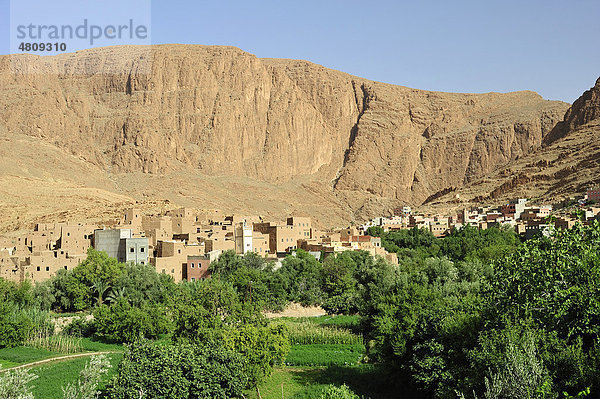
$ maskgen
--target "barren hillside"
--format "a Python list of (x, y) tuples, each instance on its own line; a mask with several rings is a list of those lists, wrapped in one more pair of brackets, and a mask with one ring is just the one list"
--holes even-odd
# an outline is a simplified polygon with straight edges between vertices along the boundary
[(593, 87), (582, 95), (565, 114), (564, 118), (545, 139), (542, 147), (479, 179), (429, 204), (440, 209), (474, 203), (499, 203), (515, 197), (531, 198), (540, 201), (554, 202), (584, 192), (589, 188), (600, 185), (600, 77)]
[[(44, 214), (68, 211), (91, 201), (101, 207), (114, 203), (159, 200), (205, 208), (283, 216), (290, 213), (311, 213), (325, 225), (342, 224), (351, 219), (371, 217), (399, 204), (417, 205), (476, 180), (537, 149), (568, 108), (566, 103), (545, 100), (533, 92), (466, 94), (431, 92), (369, 81), (304, 61), (258, 58), (237, 48), (216, 46), (162, 45), (150, 48), (127, 46), (94, 49), (51, 57), (25, 55), (0, 57), (0, 132), (4, 164), (0, 176), (5, 182), (4, 225), (13, 227), (16, 215), (28, 222)], [(142, 67), (150, 61), (149, 74)]]

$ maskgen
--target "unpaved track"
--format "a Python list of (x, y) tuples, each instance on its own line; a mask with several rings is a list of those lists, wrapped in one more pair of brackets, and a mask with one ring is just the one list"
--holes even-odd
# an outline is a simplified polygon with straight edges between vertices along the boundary
[(119, 353), (115, 351), (103, 351), (101, 352), (93, 352), (81, 353), (50, 358), (37, 361), (8, 368), (0, 370), (0, 373), (5, 372), (10, 370), (14, 370), (22, 368), (31, 367), (39, 365), (56, 361), (67, 360), (75, 358), (104, 354)]

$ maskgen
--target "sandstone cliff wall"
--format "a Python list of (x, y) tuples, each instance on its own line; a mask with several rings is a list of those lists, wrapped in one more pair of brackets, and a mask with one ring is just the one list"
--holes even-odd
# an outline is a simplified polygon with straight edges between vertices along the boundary
[(52, 57), (18, 56), (0, 56), (0, 122), (10, 132), (39, 138), (108, 172), (119, 174), (142, 172), (156, 174), (194, 169), (208, 175), (245, 176), (268, 182), (284, 182), (308, 175), (352, 201), (353, 194), (381, 197), (403, 203), (418, 204), (438, 192), (470, 182), (540, 146), (544, 138), (568, 108), (568, 104), (545, 100), (533, 92), (470, 94), (455, 94), (424, 91), (370, 81), (303, 61), (271, 59), (261, 59), (233, 47), (178, 45), (160, 45), (150, 49), (130, 46), (96, 49)]

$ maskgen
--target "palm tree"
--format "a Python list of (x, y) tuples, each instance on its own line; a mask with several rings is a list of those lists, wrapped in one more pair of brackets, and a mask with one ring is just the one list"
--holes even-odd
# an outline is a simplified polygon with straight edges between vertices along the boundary
[(111, 289), (111, 292), (107, 295), (106, 300), (108, 302), (112, 303), (116, 302), (120, 299), (125, 298), (126, 289), (125, 287), (121, 287), (121, 288), (114, 289), (116, 288)]
[(106, 282), (99, 279), (94, 282), (93, 287), (97, 295), (97, 306), (101, 306), (103, 302), (103, 297), (105, 293), (110, 287), (110, 285)]

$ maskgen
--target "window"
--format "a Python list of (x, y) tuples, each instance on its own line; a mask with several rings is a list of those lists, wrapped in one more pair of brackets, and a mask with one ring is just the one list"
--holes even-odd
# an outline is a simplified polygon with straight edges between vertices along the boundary
[(145, 248), (143, 247), (141, 247), (140, 250), (140, 252), (143, 252), (141, 253), (145, 252)]
[(67, 270), (67, 266), (65, 264), (64, 269)]
[(68, 231), (67, 236), (70, 236), (70, 233)]
[(174, 273), (175, 271), (175, 269), (172, 269), (171, 273)]
[(143, 260), (141, 263), (140, 261), (141, 265), (145, 265), (144, 264)]
[(49, 266), (46, 266), (45, 270), (48, 272), (49, 270)]
[(192, 283), (193, 282), (196, 280), (193, 276), (191, 279)]
[(41, 266), (37, 266), (37, 268), (36, 268), (38, 272), (39, 272), (41, 268), (39, 267)]
[(131, 247), (130, 250), (131, 253), (134, 253), (135, 251), (134, 247)]
[(193, 261), (191, 264), (191, 268), (194, 268), (194, 264)]

